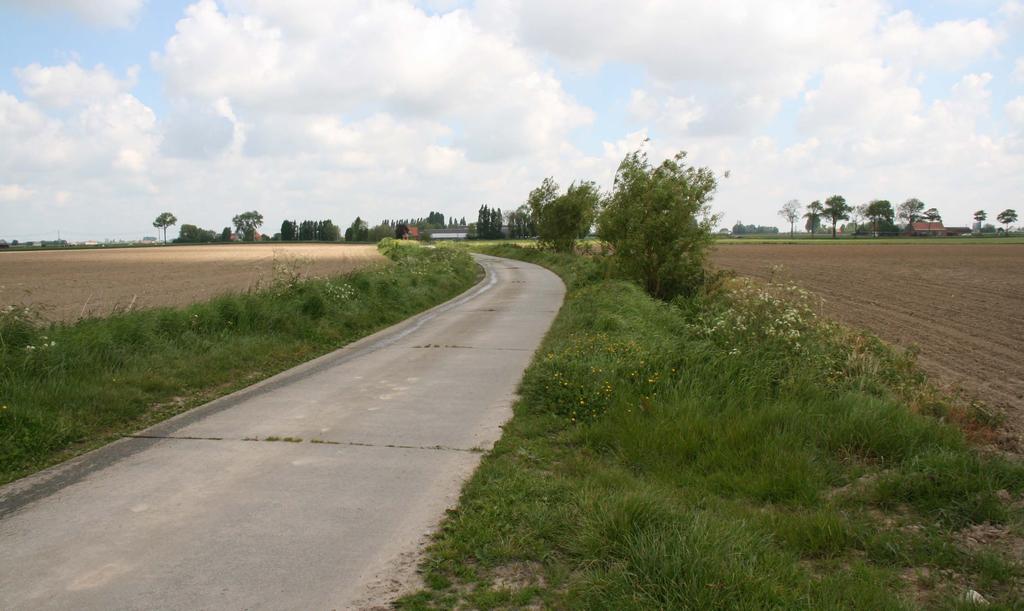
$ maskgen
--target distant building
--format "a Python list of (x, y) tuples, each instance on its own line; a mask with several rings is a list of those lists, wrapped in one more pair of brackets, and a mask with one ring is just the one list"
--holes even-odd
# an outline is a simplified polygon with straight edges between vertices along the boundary
[(451, 227), (453, 228), (435, 229), (431, 231), (431, 238), (435, 240), (451, 240), (466, 239), (468, 236), (468, 227)]
[(941, 221), (932, 222), (924, 221), (916, 221), (904, 232), (908, 235), (917, 236), (957, 236), (966, 235), (971, 233), (971, 229), (967, 227), (945, 227)]
[(916, 221), (908, 227), (906, 234), (916, 236), (938, 236), (945, 235), (945, 229), (941, 221), (932, 222), (924, 221)]
[(5, 249), (10, 248), (10, 246), (5, 240), (1, 239), (0, 240), (0, 249)]

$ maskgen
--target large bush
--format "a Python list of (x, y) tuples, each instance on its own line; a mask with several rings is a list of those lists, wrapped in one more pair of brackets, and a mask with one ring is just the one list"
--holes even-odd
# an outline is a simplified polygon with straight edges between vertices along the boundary
[(610, 247), (615, 264), (624, 275), (640, 283), (650, 295), (664, 300), (694, 293), (704, 282), (704, 259), (716, 218), (710, 213), (710, 201), (718, 183), (710, 169), (690, 167), (684, 163), (686, 153), (682, 152), (654, 167), (649, 163), (646, 153), (638, 151), (627, 156), (618, 168), (613, 188), (598, 222), (598, 234)]
[(588, 234), (593, 224), (600, 201), (600, 194), (594, 182), (572, 183), (565, 194), (559, 195), (559, 185), (550, 178), (546, 178), (538, 188), (531, 191), (527, 202), (529, 206), (536, 224), (539, 243), (543, 247), (562, 252), (571, 252), (577, 239), (584, 237)]

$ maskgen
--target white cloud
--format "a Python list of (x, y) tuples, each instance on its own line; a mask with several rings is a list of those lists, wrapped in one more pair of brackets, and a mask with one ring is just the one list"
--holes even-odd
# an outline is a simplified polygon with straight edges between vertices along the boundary
[(1005, 109), (1006, 116), (1014, 127), (1024, 133), (1024, 96), (1020, 96), (1015, 98), (1006, 104)]
[(806, 134), (861, 133), (879, 137), (912, 129), (919, 121), (917, 114), (922, 106), (922, 96), (918, 90), (906, 83), (906, 74), (877, 60), (858, 62), (844, 62), (825, 68), (820, 86), (806, 93), (804, 105), (800, 115), (799, 125)]
[(905, 10), (887, 18), (881, 36), (881, 52), (896, 63), (911, 63), (918, 66), (946, 69), (958, 69), (977, 59), (994, 52), (1000, 39), (1000, 34), (983, 19), (948, 21), (940, 22), (930, 27), (922, 27), (912, 12)]
[(34, 193), (31, 189), (28, 189), (17, 184), (0, 184), (0, 202), (16, 202), (29, 199)]
[(655, 126), (666, 133), (677, 135), (685, 134), (692, 124), (702, 119), (706, 114), (706, 109), (698, 103), (694, 96), (681, 98), (669, 95), (663, 96), (654, 96), (644, 90), (634, 90), (631, 95), (629, 109), (634, 118)]
[(246, 122), (256, 115), (309, 114), (363, 115), (368, 111), (381, 111), (415, 119), (457, 121), (460, 129), (452, 137), (473, 159), (492, 160), (530, 153), (556, 144), (573, 128), (590, 123), (593, 113), (569, 98), (554, 75), (540, 66), (531, 56), (508, 41), (479, 29), (463, 10), (432, 17), (412, 6), (397, 2), (375, 4), (298, 2), (299, 6), (257, 1), (230, 3), (237, 10), (244, 8), (252, 13), (224, 12), (211, 0), (204, 0), (190, 7), (155, 64), (166, 77), (170, 91), (176, 96), (208, 99), (227, 98)]
[(0, 0), (0, 6), (7, 5), (19, 8), (36, 11), (66, 11), (71, 12), (85, 21), (94, 25), (106, 27), (125, 28), (133, 26), (145, 0)]
[(1024, 57), (1020, 57), (1016, 59), (1013, 73), (1012, 74), (1012, 78), (1019, 83), (1024, 83)]
[(818, 74), (834, 65), (875, 63), (911, 71), (924, 68), (955, 70), (993, 54), (1002, 35), (984, 19), (944, 21), (923, 26), (909, 10), (887, 15), (887, 4), (879, 0), (769, 0), (754, 3), (743, 0), (724, 0), (711, 6), (699, 0), (624, 3), (611, 1), (481, 0), (475, 12), (481, 22), (507, 31), (521, 42), (584, 68), (594, 68), (608, 62), (637, 64), (649, 73), (660, 97), (692, 100), (706, 111), (687, 129), (691, 134), (752, 134), (768, 125), (787, 101), (797, 99)]
[(137, 66), (129, 69), (124, 80), (119, 80), (102, 65), (98, 65), (90, 70), (84, 69), (75, 62), (71, 62), (65, 65), (45, 67), (38, 64), (32, 64), (14, 71), (21, 87), (27, 96), (47, 107), (59, 108), (87, 104), (93, 101), (129, 91), (135, 86), (138, 74)]

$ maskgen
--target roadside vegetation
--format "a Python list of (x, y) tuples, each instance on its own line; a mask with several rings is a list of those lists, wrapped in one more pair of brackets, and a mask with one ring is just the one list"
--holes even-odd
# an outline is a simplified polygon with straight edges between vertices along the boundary
[(165, 308), (124, 313), (69, 324), (45, 323), (31, 310), (9, 307), (0, 313), (0, 485), (304, 362), (445, 301), (472, 286), (478, 270), (468, 253), (452, 248), (423, 249), (386, 240), (379, 248), (392, 261), (335, 278), (304, 280), (285, 263), (276, 268), (274, 284), (262, 290), (224, 296), (180, 309)]
[[(789, 284), (764, 284), (703, 272), (701, 252), (713, 224), (708, 205), (716, 183), (709, 172), (686, 166), (682, 156), (653, 167), (639, 154), (627, 157), (598, 214), (599, 233), (609, 247), (591, 254), (505, 245), (485, 245), (484, 253), (536, 262), (559, 273), (569, 289), (566, 302), (524, 378), (514, 416), (442, 525), (423, 565), (426, 588), (399, 601), (404, 609), (465, 608), (697, 609), (828, 608), (868, 609), (969, 608), (986, 600), (990, 608), (1019, 608), (1024, 597), (1024, 467), (1017, 458), (977, 449), (994, 423), (940, 395), (916, 368), (912, 355), (892, 350), (877, 339), (822, 319), (814, 297)], [(678, 242), (644, 243), (663, 232), (650, 219), (663, 218), (678, 229), (682, 209), (690, 212)]]

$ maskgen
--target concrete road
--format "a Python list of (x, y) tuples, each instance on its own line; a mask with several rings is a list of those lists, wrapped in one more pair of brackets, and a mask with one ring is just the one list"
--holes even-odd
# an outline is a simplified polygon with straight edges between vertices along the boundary
[(564, 287), (556, 275), (531, 264), (480, 256), (488, 278), (460, 298), (354, 344), (45, 472), (0, 488), (0, 609), (349, 609), (382, 606), (415, 581), (415, 564), (427, 535), (438, 523), (508, 417), (519, 379), (563, 301)]

